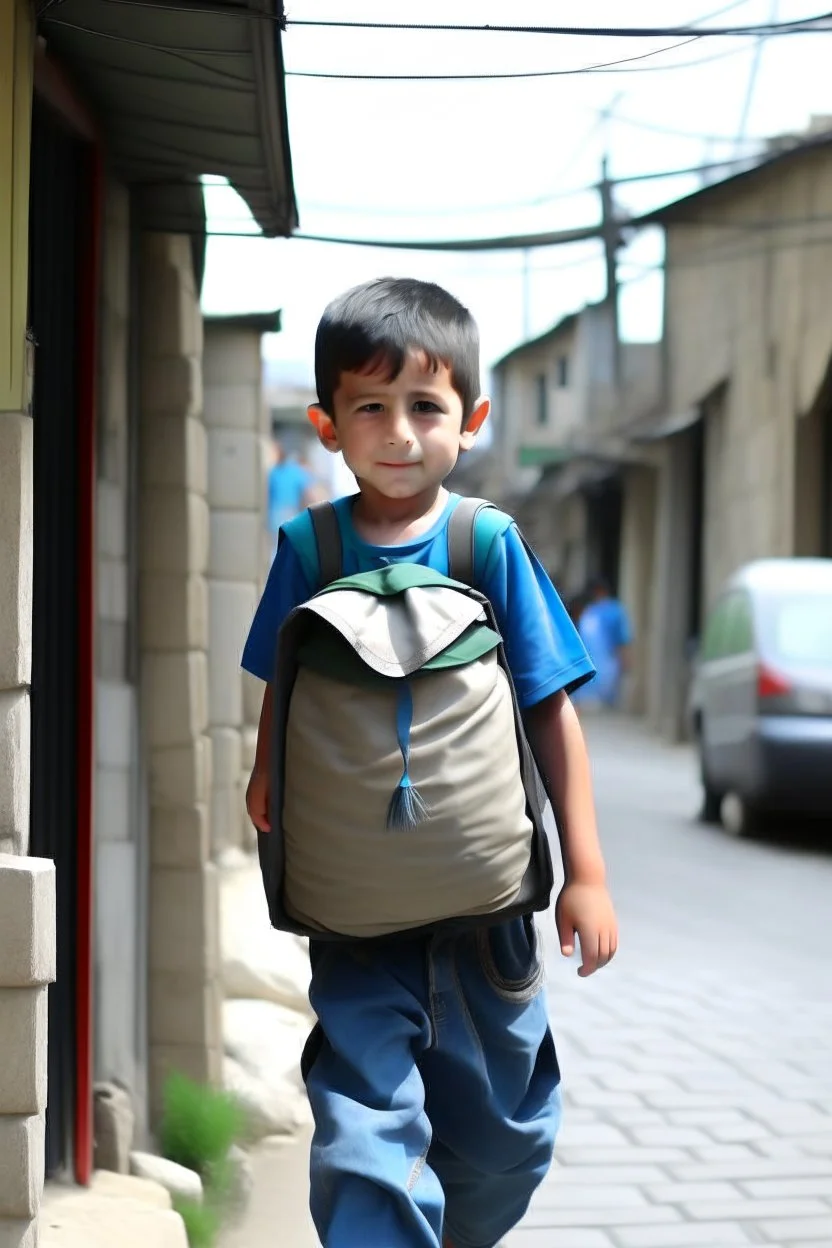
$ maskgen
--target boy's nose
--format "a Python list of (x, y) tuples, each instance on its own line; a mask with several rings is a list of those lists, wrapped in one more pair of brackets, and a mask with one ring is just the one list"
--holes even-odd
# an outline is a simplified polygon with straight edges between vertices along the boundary
[(388, 439), (391, 444), (410, 444), (414, 441), (412, 428), (409, 418), (406, 413), (397, 413), (392, 415), (388, 429)]

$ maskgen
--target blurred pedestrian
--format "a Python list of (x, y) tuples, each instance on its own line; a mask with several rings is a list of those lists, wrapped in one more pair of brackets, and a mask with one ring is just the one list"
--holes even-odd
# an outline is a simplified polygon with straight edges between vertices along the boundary
[(267, 524), (275, 552), (281, 526), (317, 499), (316, 481), (310, 470), (286, 454), (279, 439), (275, 438), (273, 442), (273, 462), (268, 474), (267, 491)]
[(631, 628), (626, 608), (613, 594), (609, 583), (602, 577), (596, 577), (590, 582), (586, 593), (585, 602), (578, 619), (579, 632), (596, 670), (596, 676), (577, 691), (574, 700), (582, 707), (596, 706), (614, 708), (620, 704), (622, 678), (629, 668), (632, 639)]

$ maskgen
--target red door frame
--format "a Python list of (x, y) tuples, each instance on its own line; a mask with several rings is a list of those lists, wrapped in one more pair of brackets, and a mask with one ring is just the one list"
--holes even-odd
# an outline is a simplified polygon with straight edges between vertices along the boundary
[(79, 545), (78, 620), (77, 820), (76, 1047), (76, 1084), (74, 1126), (74, 1165), (76, 1182), (87, 1185), (93, 1169), (93, 848), (94, 710), (96, 421), (97, 417), (99, 320), (103, 202), (103, 164), (101, 134), (92, 116), (61, 67), (38, 46), (35, 58), (34, 90), (88, 146), (88, 194), (89, 214), (79, 246), (81, 254), (81, 279), (79, 291), (79, 420), (78, 539)]

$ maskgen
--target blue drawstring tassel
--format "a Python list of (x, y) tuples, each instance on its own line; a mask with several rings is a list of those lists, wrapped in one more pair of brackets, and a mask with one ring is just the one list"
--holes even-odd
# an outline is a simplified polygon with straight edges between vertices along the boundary
[(404, 766), (402, 777), (390, 800), (387, 816), (387, 827), (391, 829), (412, 831), (422, 821), (427, 817), (428, 810), (417, 788), (413, 785), (409, 774), (410, 740), (413, 712), (412, 692), (407, 681), (403, 679), (399, 684), (397, 698), (397, 735)]

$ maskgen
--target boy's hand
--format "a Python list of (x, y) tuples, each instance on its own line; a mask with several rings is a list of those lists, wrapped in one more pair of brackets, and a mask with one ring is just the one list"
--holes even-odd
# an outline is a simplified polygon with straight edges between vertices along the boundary
[(269, 779), (268, 772), (255, 769), (252, 773), (247, 789), (246, 804), (249, 817), (256, 828), (262, 832), (268, 832), (272, 829), (269, 820)]
[(581, 964), (578, 970), (578, 976), (586, 977), (608, 964), (617, 951), (618, 938), (617, 923), (612, 901), (604, 884), (565, 883), (557, 901), (555, 915), (562, 954), (567, 957), (574, 955), (576, 933), (580, 942)]

